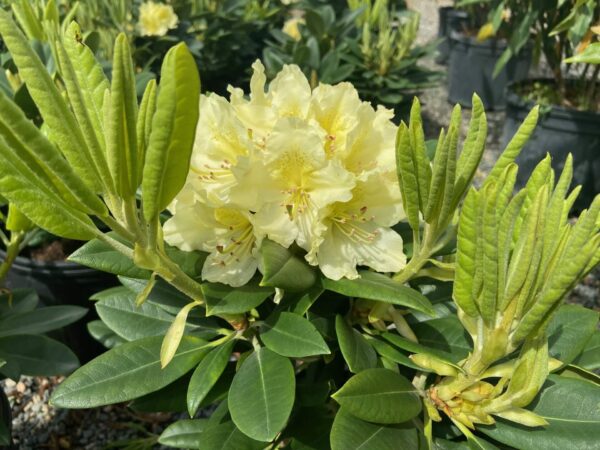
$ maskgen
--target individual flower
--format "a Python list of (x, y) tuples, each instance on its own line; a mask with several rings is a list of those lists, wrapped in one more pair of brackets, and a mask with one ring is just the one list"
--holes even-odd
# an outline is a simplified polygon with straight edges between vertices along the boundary
[(282, 32), (286, 34), (296, 41), (298, 41), (301, 39), (301, 35), (299, 27), (300, 24), (305, 24), (305, 20), (300, 17), (294, 17), (287, 20), (283, 25)]
[(390, 228), (404, 217), (398, 188), (390, 181), (382, 183), (377, 180), (381, 175), (373, 174), (367, 178), (358, 182), (352, 192), (352, 199), (347, 202), (338, 202), (330, 206), (324, 216), (323, 223), (326, 229), (320, 240), (307, 255), (309, 262), (318, 266), (326, 277), (336, 280), (345, 277), (351, 279), (358, 278), (357, 265), (368, 266), (380, 272), (397, 272), (406, 265), (406, 257), (403, 252), (403, 242), (401, 237)]
[(259, 243), (255, 237), (252, 221), (252, 215), (248, 212), (234, 208), (212, 208), (197, 198), (192, 189), (188, 185), (177, 197), (170, 207), (173, 217), (166, 222), (163, 228), (165, 241), (185, 251), (201, 250), (209, 253), (202, 270), (202, 278), (207, 281), (223, 283), (235, 287), (243, 286), (252, 278), (256, 271), (258, 264), (256, 256)]
[(138, 27), (142, 36), (163, 36), (167, 34), (168, 30), (176, 28), (179, 20), (171, 5), (149, 1), (140, 5)]

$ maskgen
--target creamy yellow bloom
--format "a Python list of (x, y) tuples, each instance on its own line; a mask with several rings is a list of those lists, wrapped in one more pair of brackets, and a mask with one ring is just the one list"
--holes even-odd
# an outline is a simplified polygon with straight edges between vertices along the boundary
[(179, 20), (171, 5), (149, 1), (140, 5), (138, 27), (142, 36), (164, 36), (169, 30), (177, 27)]
[(261, 240), (267, 238), (287, 248), (294, 243), (305, 250), (308, 263), (319, 266), (325, 276), (334, 279), (358, 277), (357, 266), (367, 266), (381, 272), (398, 272), (405, 264), (401, 238), (391, 227), (403, 217), (395, 164), (395, 137), (397, 128), (392, 121), (392, 112), (384, 108), (375, 109), (368, 103), (361, 101), (352, 84), (342, 83), (334, 86), (322, 84), (312, 91), (305, 76), (296, 65), (285, 66), (266, 89), (266, 78), (263, 65), (258, 61), (254, 63), (249, 96), (240, 89), (229, 88), (230, 100), (213, 94), (201, 97), (200, 114), (187, 185), (170, 207), (173, 217), (163, 226), (167, 242), (184, 250), (201, 250), (209, 252), (202, 274), (205, 279), (237, 286), (247, 283), (256, 272)]
[(301, 35), (299, 27), (300, 24), (305, 24), (305, 20), (303, 18), (295, 17), (287, 20), (283, 25), (282, 32), (286, 34), (298, 42), (301, 38)]
[(254, 233), (251, 214), (236, 208), (212, 208), (197, 198), (192, 189), (187, 185), (169, 208), (174, 216), (164, 224), (163, 231), (166, 242), (185, 251), (201, 250), (209, 253), (202, 270), (202, 278), (207, 281), (223, 283), (235, 287), (243, 286), (253, 277), (258, 266), (257, 249), (260, 242), (256, 238)]

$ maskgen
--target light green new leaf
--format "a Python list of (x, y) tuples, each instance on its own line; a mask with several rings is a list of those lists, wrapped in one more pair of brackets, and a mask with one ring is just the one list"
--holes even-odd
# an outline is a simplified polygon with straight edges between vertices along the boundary
[(190, 417), (194, 416), (203, 400), (218, 380), (224, 371), (229, 360), (236, 341), (232, 340), (211, 350), (194, 371), (187, 390), (187, 406)]
[(425, 139), (421, 115), (421, 108), (418, 98), (414, 97), (410, 113), (409, 132), (414, 168), (417, 178), (419, 194), (419, 208), (421, 212), (425, 212), (426, 203), (429, 196), (429, 189), (432, 176), (430, 162), (426, 150)]
[(200, 339), (188, 336), (184, 337), (172, 362), (166, 368), (161, 369), (159, 356), (162, 339), (160, 335), (123, 344), (99, 356), (78, 370), (55, 390), (51, 398), (51, 403), (57, 407), (70, 408), (88, 408), (127, 401), (158, 390), (179, 378), (195, 366), (206, 355), (206, 342)]
[(81, 92), (84, 104), (98, 140), (103, 149), (105, 146), (105, 125), (103, 121), (103, 104), (105, 91), (110, 90), (110, 85), (99, 62), (95, 58), (91, 49), (81, 41), (82, 34), (78, 25), (73, 21), (66, 30), (64, 41), (64, 47), (73, 66)]
[(351, 378), (332, 396), (344, 409), (359, 419), (371, 422), (387, 424), (402, 423), (415, 417), (421, 410), (421, 402), (418, 392), (409, 380), (391, 370), (375, 368), (362, 371)]
[(508, 164), (514, 161), (521, 151), (529, 139), (533, 132), (537, 123), (539, 115), (539, 106), (535, 106), (529, 113), (496, 162), (485, 182), (490, 182), (500, 176)]
[(23, 176), (17, 175), (15, 167), (5, 158), (3, 153), (6, 149), (4, 143), (0, 142), (0, 165), (6, 172), (0, 171), (0, 192), (12, 203), (16, 204), (20, 211), (38, 226), (59, 236), (79, 240), (89, 240), (95, 238), (97, 233), (95, 225), (87, 215), (73, 210), (54, 195), (41, 191), (38, 185), (32, 184), (31, 180)]
[(16, 18), (20, 25), (23, 29), (29, 40), (36, 40), (42, 42), (46, 40), (42, 24), (35, 12), (30, 1), (26, 0), (12, 2), (11, 7)]
[(396, 163), (398, 179), (400, 187), (404, 211), (406, 212), (408, 222), (411, 228), (417, 233), (419, 229), (419, 217), (420, 201), (419, 194), (418, 175), (414, 167), (413, 154), (414, 151), (411, 144), (409, 130), (403, 121), (399, 126), (396, 141)]
[(526, 450), (563, 450), (567, 449), (588, 450), (596, 449), (598, 445), (598, 431), (600, 427), (600, 390), (597, 385), (586, 381), (566, 378), (554, 375), (550, 375), (537, 399), (530, 405), (529, 409), (547, 421), (549, 426), (535, 428), (525, 427), (506, 421), (499, 421), (493, 426), (482, 426), (477, 429), (497, 441), (511, 447)]
[(475, 262), (477, 249), (477, 206), (479, 193), (472, 187), (466, 198), (461, 211), (458, 230), (455, 280), (453, 290), (453, 298), (457, 305), (467, 314), (472, 317), (476, 317), (478, 314), (477, 306), (472, 295), (473, 289), (473, 282), (476, 270)]
[(283, 312), (273, 315), (266, 320), (261, 327), (260, 337), (266, 347), (283, 356), (299, 358), (318, 355), (330, 354), (330, 350), (321, 335), (312, 323), (298, 314), (287, 312)]
[(408, 424), (392, 426), (370, 423), (359, 419), (354, 416), (344, 408), (341, 408), (336, 415), (331, 432), (330, 438), (331, 450), (347, 450), (351, 449), (370, 450), (384, 450), (417, 449), (421, 440), (415, 427)]
[(15, 169), (22, 175), (38, 185), (40, 190), (53, 192), (60, 196), (64, 202), (79, 211), (100, 216), (105, 215), (107, 210), (103, 202), (86, 185), (75, 173), (58, 150), (32, 122), (26, 117), (21, 109), (3, 93), (0, 92), (0, 134), (6, 143), (4, 151), (10, 153), (10, 158), (14, 161)]
[(102, 192), (100, 173), (95, 166), (82, 133), (73, 114), (69, 109), (64, 99), (37, 55), (31, 47), (27, 39), (12, 20), (9, 13), (0, 9), (0, 33), (18, 68), (21, 78), (26, 82), (30, 95), (35, 102), (50, 132), (50, 139), (55, 141), (75, 171), (87, 186), (95, 192)]
[(454, 196), (451, 209), (455, 209), (466, 192), (473, 178), (481, 160), (484, 151), (487, 134), (487, 121), (483, 104), (477, 94), (473, 94), (472, 103), (473, 104), (468, 132), (460, 155), (457, 162), (456, 171), (456, 182), (454, 190)]
[(139, 110), (136, 127), (138, 158), (138, 178), (137, 185), (141, 183), (146, 150), (148, 146), (152, 124), (152, 119), (156, 111), (157, 91), (156, 79), (151, 79), (146, 86)]
[(496, 183), (489, 183), (482, 189), (482, 193), (484, 201), (483, 220), (483, 238), (481, 242), (483, 246), (483, 289), (481, 298), (479, 302), (479, 309), (482, 317), (491, 328), (495, 319), (497, 310), (498, 278), (498, 233), (497, 208), (497, 202), (498, 192), (500, 188)]
[(128, 199), (135, 195), (138, 184), (138, 165), (137, 134), (136, 128), (138, 111), (135, 84), (135, 78), (128, 39), (126, 35), (122, 33), (115, 40), (112, 77), (110, 93), (110, 104), (105, 106), (111, 112), (107, 115), (108, 121), (106, 125), (107, 135), (107, 154), (110, 170), (113, 175), (117, 193), (124, 198)]
[(228, 401), (229, 410), (234, 423), (244, 434), (254, 439), (265, 442), (272, 441), (283, 428), (287, 422), (293, 407), (295, 394), (295, 377), (293, 367), (289, 359), (279, 355), (266, 348), (260, 348), (254, 352), (244, 361), (240, 369), (236, 374), (229, 390)]
[(363, 335), (348, 324), (342, 316), (338, 315), (335, 322), (336, 333), (342, 355), (348, 366), (351, 372), (356, 373), (368, 369), (376, 367), (377, 363), (377, 355), (375, 351)]
[(55, 46), (61, 74), (65, 84), (69, 101), (81, 130), (90, 153), (90, 156), (102, 178), (104, 186), (111, 185), (112, 179), (105, 156), (104, 126), (100, 110), (96, 109), (101, 105), (96, 105), (99, 96), (107, 89), (108, 83), (100, 66), (89, 49), (76, 38), (80, 35), (80, 31), (75, 23), (70, 28), (70, 32), (65, 35), (63, 40), (58, 39)]
[(173, 322), (167, 331), (162, 343), (160, 352), (161, 366), (163, 369), (171, 362), (179, 346), (185, 330), (188, 315), (191, 309), (199, 305), (197, 302), (191, 302), (179, 311)]
[(565, 63), (576, 63), (591, 64), (600, 65), (600, 42), (596, 42), (587, 46), (584, 51), (564, 60)]
[(152, 121), (152, 126), (143, 170), (142, 193), (144, 218), (150, 222), (168, 205), (184, 185), (187, 177), (197, 121), (199, 108), (200, 82), (195, 60), (182, 42), (169, 50), (163, 62), (157, 104), (157, 109)]

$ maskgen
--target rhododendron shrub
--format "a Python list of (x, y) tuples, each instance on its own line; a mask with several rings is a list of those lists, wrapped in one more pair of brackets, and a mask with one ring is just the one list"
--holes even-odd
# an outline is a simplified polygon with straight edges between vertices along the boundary
[[(201, 95), (196, 64), (184, 45), (175, 46), (164, 60), (159, 85), (151, 81), (138, 104), (127, 39), (117, 38), (111, 82), (78, 36), (76, 23), (56, 38), (60, 83), (50, 77), (9, 15), (0, 11), (0, 32), (46, 124), (42, 133), (0, 92), (0, 193), (39, 226), (62, 236), (89, 241), (70, 259), (120, 276), (122, 286), (98, 293), (93, 299), (101, 320), (90, 323), (89, 330), (110, 349), (69, 376), (54, 392), (51, 401), (58, 407), (83, 408), (125, 402), (138, 411), (187, 411), (191, 418), (174, 422), (157, 439), (162, 444), (185, 448), (278, 448), (351, 449), (494, 448), (495, 444), (522, 449), (593, 448), (598, 441), (600, 391), (594, 370), (600, 366), (596, 312), (562, 302), (568, 293), (600, 260), (600, 197), (574, 220), (568, 216), (580, 188), (570, 189), (573, 163), (569, 157), (560, 175), (554, 173), (548, 157), (539, 164), (525, 188), (515, 194), (516, 158), (535, 127), (539, 111), (534, 107), (481, 186), (471, 186), (485, 147), (488, 125), (481, 101), (475, 96), (467, 135), (461, 137), (461, 108), (454, 108), (449, 126), (431, 143), (425, 142), (419, 101), (414, 100), (409, 122), (394, 126), (390, 111), (362, 102), (350, 84), (310, 86), (296, 66), (286, 66), (268, 85), (261, 64), (256, 61), (249, 95), (232, 87), (228, 99), (212, 94)], [(200, 409), (212, 405), (210, 419), (198, 419)]]

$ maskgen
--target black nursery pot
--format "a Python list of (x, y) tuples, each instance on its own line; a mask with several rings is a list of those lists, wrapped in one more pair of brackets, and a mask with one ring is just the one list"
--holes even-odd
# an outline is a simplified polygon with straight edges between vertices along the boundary
[[(92, 295), (109, 287), (117, 285), (116, 276), (85, 267), (75, 263), (58, 261), (54, 262), (40, 262), (20, 256), (15, 260), (7, 279), (7, 288), (30, 288), (35, 290), (38, 294), (42, 303), (47, 306), (66, 305), (82, 306), (88, 309), (88, 313), (82, 319), (64, 328), (61, 334), (55, 337), (61, 340), (74, 351), (82, 363), (87, 362), (105, 351), (104, 347), (89, 335), (86, 324), (90, 321), (98, 318), (92, 303), (88, 300)], [(0, 250), (0, 261), (5, 257), (5, 252)]]
[[(561, 171), (568, 154), (572, 152), (574, 165), (573, 186), (582, 185), (582, 190), (575, 204), (575, 209), (581, 210), (588, 207), (596, 194), (600, 193), (600, 113), (580, 111), (559, 106), (553, 106), (544, 112), (542, 108), (536, 129), (516, 160), (519, 166), (517, 185), (523, 187), (535, 167), (549, 152), (552, 158), (552, 165), (555, 171)], [(502, 137), (504, 147), (516, 132), (519, 126), (534, 105), (534, 103), (523, 98), (516, 93), (519, 86), (536, 82), (553, 83), (550, 79), (536, 79), (517, 84), (510, 85), (507, 91), (506, 117)]]
[(505, 109), (505, 89), (510, 82), (523, 80), (527, 77), (531, 63), (531, 48), (525, 48), (510, 60), (496, 77), (492, 77), (496, 63), (506, 48), (507, 44), (504, 40), (490, 39), (480, 42), (473, 38), (453, 31), (450, 38), (451, 45), (448, 72), (448, 98), (451, 103), (457, 103), (468, 108), (472, 107), (472, 96), (474, 92), (478, 94), (482, 101), (486, 110), (494, 110)]
[(457, 32), (461, 30), (463, 25), (466, 25), (468, 18), (467, 12), (449, 6), (438, 8), (439, 21), (438, 36), (441, 40), (437, 48), (438, 55), (435, 60), (438, 64), (447, 64), (450, 52), (450, 33), (453, 31)]

